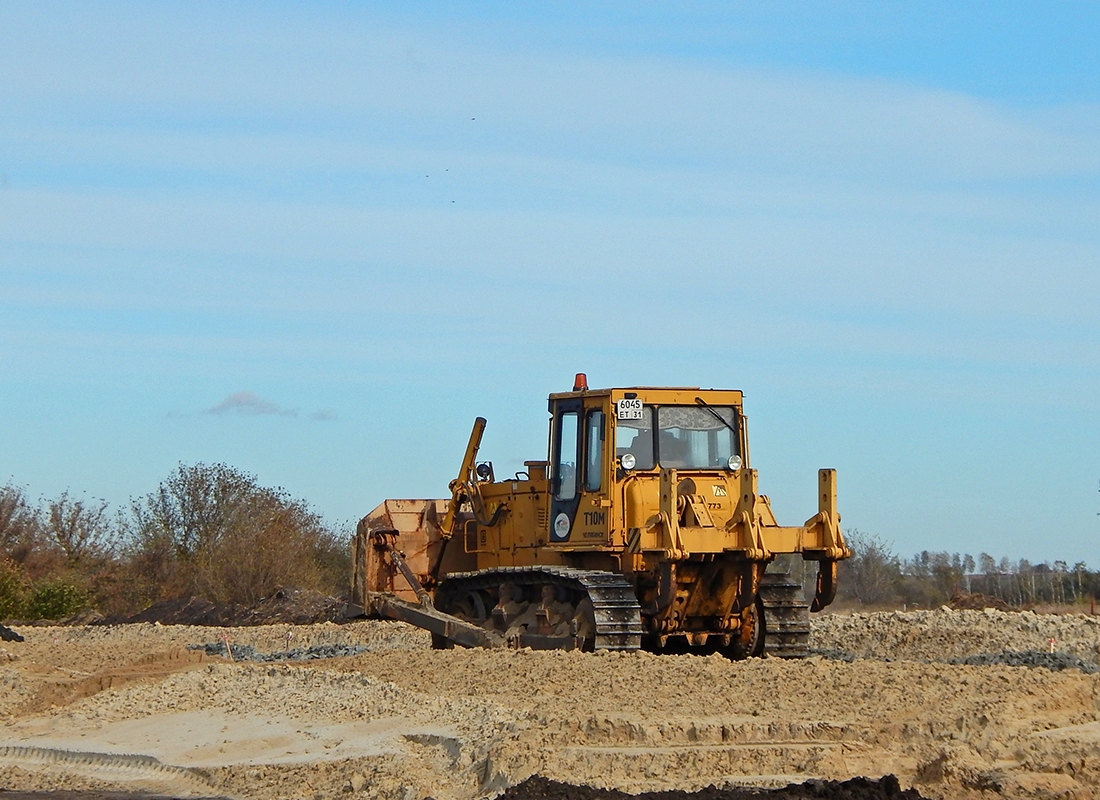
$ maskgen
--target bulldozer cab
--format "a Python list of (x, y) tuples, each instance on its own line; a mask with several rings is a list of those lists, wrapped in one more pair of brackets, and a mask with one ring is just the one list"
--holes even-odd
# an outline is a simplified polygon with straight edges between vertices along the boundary
[(660, 511), (659, 487), (662, 473), (668, 477), (674, 469), (680, 483), (688, 478), (710, 486), (711, 496), (725, 498), (727, 478), (748, 465), (741, 392), (728, 390), (632, 388), (589, 391), (580, 375), (573, 392), (550, 395), (550, 505), (548, 538), (551, 545), (574, 547), (604, 547), (625, 544), (628, 530), (646, 527)]

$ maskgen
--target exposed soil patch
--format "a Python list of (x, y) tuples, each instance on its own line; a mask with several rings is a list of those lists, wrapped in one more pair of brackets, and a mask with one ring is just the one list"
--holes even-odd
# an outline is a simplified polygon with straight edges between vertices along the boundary
[(817, 781), (769, 790), (710, 786), (695, 792), (670, 791), (662, 792), (649, 792), (633, 795), (613, 790), (604, 790), (562, 783), (535, 776), (506, 790), (501, 796), (501, 800), (811, 800), (920, 800), (921, 796), (915, 789), (902, 790), (896, 777), (890, 774), (878, 780), (856, 778), (845, 781)]
[[(991, 797), (1077, 800), (1100, 795), (1100, 675), (1091, 673), (1100, 640), (1100, 626), (1091, 617), (948, 610), (817, 617), (811, 644), (850, 660), (815, 657), (799, 661), (611, 653), (432, 650), (426, 633), (401, 624), (372, 621), (242, 627), (141, 624), (16, 628), (27, 641), (3, 643), (0, 655), (0, 787), (22, 791), (102, 791), (265, 800), (478, 800), (509, 790), (509, 800), (626, 800), (624, 794), (655, 793), (648, 800), (735, 800), (745, 797), (923, 797), (932, 800), (987, 800)], [(252, 652), (265, 656), (324, 654), (328, 658), (278, 663), (239, 660)], [(216, 654), (225, 642), (238, 654), (236, 663), (206, 653), (207, 642)]]
[(1010, 606), (1003, 600), (980, 593), (967, 594), (963, 591), (954, 595), (949, 602), (951, 608), (957, 610), (981, 610), (989, 608), (1005, 611), (1011, 610)]
[(85, 676), (63, 673), (43, 682), (35, 694), (17, 707), (15, 711), (17, 715), (31, 714), (48, 708), (67, 705), (105, 690), (124, 686), (139, 681), (157, 681), (171, 674), (196, 667), (211, 660), (206, 653), (177, 647), (163, 652), (145, 655), (125, 666), (104, 670)]
[[(97, 790), (86, 791), (74, 790), (32, 791), (14, 791), (0, 788), (0, 797), (4, 800), (178, 800), (168, 795), (144, 792)], [(185, 800), (231, 800), (224, 797), (203, 797), (188, 795)]]
[(70, 621), (75, 624), (112, 624), (145, 622), (162, 624), (231, 627), (279, 624), (311, 624), (329, 621), (345, 621), (345, 601), (310, 590), (279, 588), (270, 596), (251, 607), (234, 604), (217, 604), (200, 597), (162, 601), (136, 614), (127, 617), (77, 616)]

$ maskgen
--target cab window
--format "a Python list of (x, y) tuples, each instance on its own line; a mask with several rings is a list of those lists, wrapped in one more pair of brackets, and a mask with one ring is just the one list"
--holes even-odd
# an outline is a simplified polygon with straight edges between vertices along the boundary
[(577, 491), (578, 438), (579, 413), (575, 411), (561, 413), (557, 428), (554, 473), (557, 490), (555, 496), (557, 500), (571, 500), (576, 497)]
[(592, 410), (587, 413), (585, 438), (586, 442), (585, 490), (592, 492), (597, 491), (601, 488), (602, 478), (602, 457), (604, 434), (604, 413), (599, 410)]
[(654, 434), (653, 425), (653, 406), (644, 406), (642, 410), (642, 418), (638, 420), (617, 420), (615, 437), (616, 455), (621, 456), (627, 453), (633, 454), (636, 460), (636, 469), (645, 470), (652, 469), (655, 465), (653, 441)]
[(735, 408), (728, 406), (663, 406), (658, 409), (658, 455), (661, 466), (682, 469), (711, 469), (725, 467), (731, 455), (740, 455)]

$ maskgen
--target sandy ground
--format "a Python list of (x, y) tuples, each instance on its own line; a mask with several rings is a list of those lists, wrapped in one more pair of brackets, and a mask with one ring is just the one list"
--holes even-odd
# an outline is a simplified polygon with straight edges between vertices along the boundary
[[(1100, 675), (1012, 666), (963, 666), (940, 662), (976, 654), (1046, 649), (1054, 637), (1057, 647), (1095, 665), (1100, 647), (1100, 627), (1095, 618), (944, 610), (932, 612), (840, 615), (815, 619), (813, 646), (854, 660), (817, 657), (791, 662), (768, 658), (737, 662), (708, 657), (509, 651), (431, 651), (426, 634), (399, 624), (375, 622), (231, 629), (139, 624), (111, 627), (17, 628), (27, 641), (0, 646), (0, 786), (9, 790), (86, 789), (247, 798), (378, 798), (382, 800), (468, 800), (493, 794), (536, 773), (557, 780), (636, 792), (720, 785), (773, 786), (812, 778), (841, 779), (892, 773), (930, 798), (1082, 798), (1100, 796)], [(368, 650), (356, 656), (290, 664), (237, 663), (185, 649), (223, 637), (268, 652), (326, 644), (360, 645)]]

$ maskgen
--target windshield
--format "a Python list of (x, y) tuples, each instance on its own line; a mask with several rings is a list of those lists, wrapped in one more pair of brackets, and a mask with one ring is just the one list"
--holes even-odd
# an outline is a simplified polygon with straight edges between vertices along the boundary
[[(643, 407), (641, 419), (616, 421), (616, 453), (619, 457), (629, 452), (635, 456), (637, 470), (653, 469), (659, 460), (661, 466), (682, 469), (706, 469), (725, 468), (731, 455), (740, 455), (739, 438), (735, 432), (738, 422), (735, 408), (728, 406), (663, 406), (656, 409), (648, 405)], [(654, 420), (655, 411), (657, 420), (655, 449)]]
[(738, 438), (735, 433), (737, 422), (735, 408), (728, 406), (663, 406), (657, 409), (658, 433), (658, 458), (661, 466), (682, 469), (702, 469), (725, 468), (731, 455), (740, 455)]

